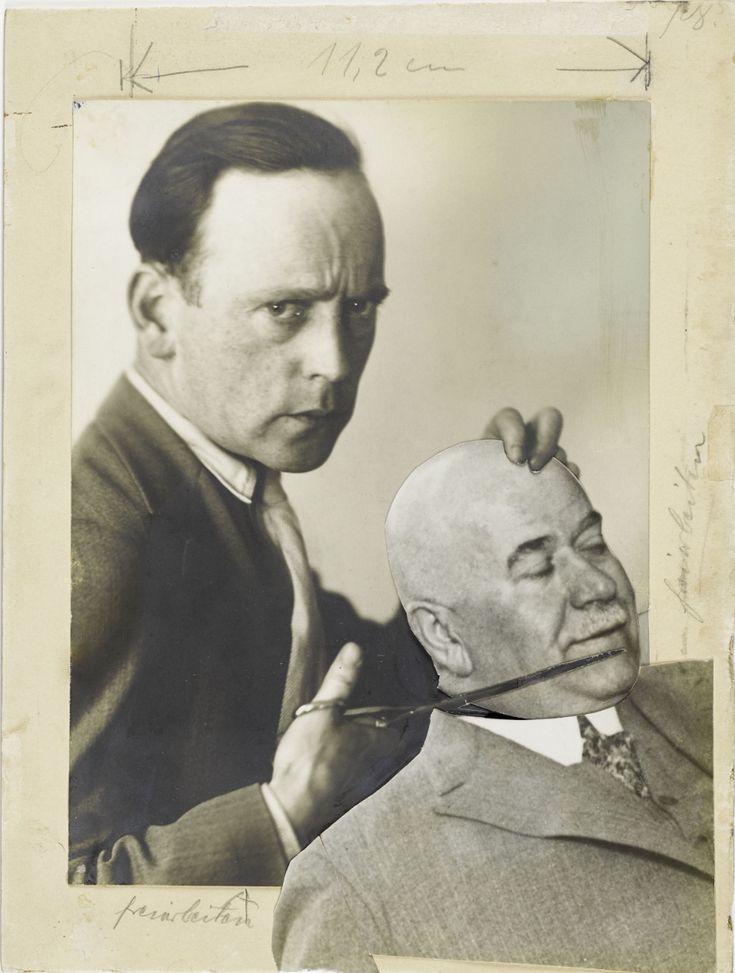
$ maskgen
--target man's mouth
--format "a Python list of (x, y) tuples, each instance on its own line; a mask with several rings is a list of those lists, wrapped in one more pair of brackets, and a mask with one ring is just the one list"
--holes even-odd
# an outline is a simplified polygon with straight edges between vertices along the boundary
[(333, 424), (344, 417), (344, 411), (336, 408), (330, 409), (315, 408), (287, 414), (287, 418), (294, 420), (306, 429), (314, 429), (331, 424)]
[(624, 609), (619, 608), (610, 611), (605, 617), (600, 619), (586, 631), (580, 633), (578, 637), (570, 641), (570, 646), (575, 645), (584, 646), (587, 651), (592, 643), (596, 643), (600, 640), (604, 640), (621, 632), (628, 620), (628, 616)]
[(332, 417), (337, 414), (337, 409), (330, 409), (316, 408), (309, 410), (304, 410), (300, 412), (294, 413), (295, 416), (300, 417), (304, 417), (312, 419), (320, 419)]

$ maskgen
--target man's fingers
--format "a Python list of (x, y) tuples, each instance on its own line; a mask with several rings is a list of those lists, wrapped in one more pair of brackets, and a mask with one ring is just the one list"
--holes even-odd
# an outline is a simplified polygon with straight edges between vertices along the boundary
[(523, 463), (525, 459), (525, 426), (522, 416), (516, 409), (508, 407), (501, 410), (493, 418), (485, 431), (485, 438), (494, 438), (502, 440), (507, 458), (515, 463)]
[(529, 424), (529, 440), (530, 444), (529, 459), (529, 468), (535, 471), (540, 470), (557, 453), (559, 440), (563, 423), (563, 417), (559, 410), (551, 406), (540, 411)]
[(563, 424), (562, 412), (553, 407), (543, 408), (527, 425), (516, 408), (507, 407), (499, 411), (492, 419), (485, 431), (486, 438), (497, 438), (502, 439), (506, 455), (513, 463), (522, 464), (527, 460), (530, 470), (539, 471), (555, 455), (574, 473), (578, 476), (578, 467), (568, 461), (565, 451), (558, 446)]
[(335, 658), (325, 676), (319, 689), (314, 698), (313, 702), (320, 702), (332, 700), (344, 700), (349, 697), (357, 681), (362, 661), (362, 651), (356, 643), (347, 643), (341, 649)]
[(555, 457), (558, 460), (576, 477), (580, 479), (580, 468), (573, 462), (569, 460), (566, 452), (563, 447), (559, 447), (556, 452)]

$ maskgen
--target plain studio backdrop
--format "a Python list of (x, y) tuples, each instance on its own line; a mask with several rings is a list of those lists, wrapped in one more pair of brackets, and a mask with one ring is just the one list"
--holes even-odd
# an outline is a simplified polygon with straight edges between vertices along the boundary
[[(344, 592), (367, 616), (385, 620), (395, 609), (396, 599), (385, 556), (383, 525), (389, 504), (405, 476), (424, 459), (451, 444), (479, 437), (490, 416), (507, 404), (529, 417), (545, 404), (560, 407), (566, 420), (561, 444), (582, 469), (582, 479), (594, 505), (604, 516), (606, 537), (630, 574), (642, 610), (648, 603), (648, 277), (649, 110), (644, 102), (395, 101), (299, 102), (349, 130), (362, 146), (367, 174), (383, 214), (387, 245), (386, 281), (392, 292), (379, 314), (376, 343), (363, 378), (354, 417), (324, 468), (283, 479), (301, 520), (311, 560), (326, 586)], [(127, 232), (128, 208), (143, 173), (170, 133), (194, 114), (219, 102), (87, 101), (74, 113), (73, 436), (77, 437), (133, 354), (134, 337), (126, 306), (126, 286), (138, 259)]]

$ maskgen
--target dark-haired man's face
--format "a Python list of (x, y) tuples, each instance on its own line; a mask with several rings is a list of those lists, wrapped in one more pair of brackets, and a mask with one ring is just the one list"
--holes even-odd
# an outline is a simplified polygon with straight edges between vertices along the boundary
[(229, 171), (216, 182), (212, 202), (199, 227), (198, 261), (193, 271), (196, 302), (177, 301), (171, 325), (175, 344), (169, 371), (167, 395), (173, 405), (223, 448), (281, 471), (301, 472), (320, 466), (326, 459), (352, 414), (360, 379), (373, 343), (377, 306), (386, 294), (383, 273), (383, 233), (378, 209), (364, 178), (357, 172), (323, 173), (300, 170), (272, 175)]

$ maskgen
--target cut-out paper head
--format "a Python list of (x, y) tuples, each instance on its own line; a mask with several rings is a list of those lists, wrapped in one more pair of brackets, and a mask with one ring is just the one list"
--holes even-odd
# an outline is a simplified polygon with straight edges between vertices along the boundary
[(409, 475), (392, 503), (386, 523), (388, 557), (395, 584), (412, 630), (432, 658), (443, 691), (453, 696), (562, 663), (617, 648), (624, 651), (604, 661), (495, 698), (489, 704), (495, 712), (523, 718), (540, 718), (596, 712), (620, 701), (631, 689), (639, 672), (639, 635), (634, 593), (624, 568), (604, 542), (601, 515), (593, 508), (579, 480), (561, 463), (553, 459), (539, 474), (509, 462), (499, 441), (484, 440), (456, 445), (427, 460)]

